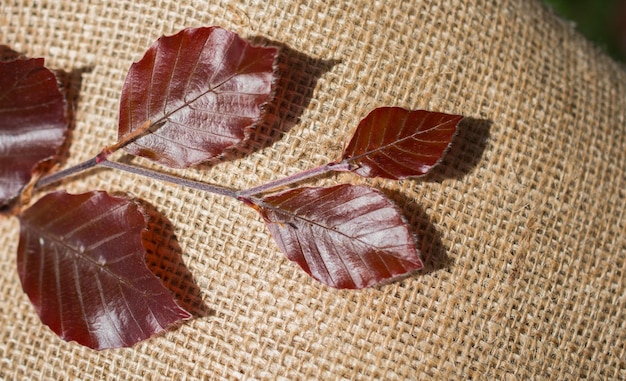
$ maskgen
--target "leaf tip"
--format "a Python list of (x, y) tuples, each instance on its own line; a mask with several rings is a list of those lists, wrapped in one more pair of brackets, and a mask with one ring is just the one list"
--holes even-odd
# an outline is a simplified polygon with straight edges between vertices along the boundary
[(440, 163), (443, 157), (448, 150), (457, 131), (457, 126), (464, 117), (456, 114), (449, 114), (424, 110), (411, 110), (399, 107), (381, 107), (373, 110), (360, 122), (352, 138), (342, 153), (342, 162), (358, 165), (352, 172), (364, 177), (378, 177), (398, 180), (407, 178), (422, 177), (430, 172), (434, 166)]
[[(124, 143), (124, 149), (131, 154), (141, 156), (173, 168), (188, 168), (223, 157), (227, 151), (245, 143), (250, 130), (264, 118), (264, 106), (273, 98), (278, 47), (255, 46), (235, 33), (220, 27), (209, 27), (187, 28), (174, 35), (161, 37), (148, 49), (143, 58), (130, 67), (122, 91), (119, 116), (118, 140)], [(135, 139), (132, 132), (141, 130), (141, 124), (146, 120), (152, 120), (155, 124), (163, 122), (158, 131), (148, 130)], [(154, 75), (156, 69), (168, 75)]]

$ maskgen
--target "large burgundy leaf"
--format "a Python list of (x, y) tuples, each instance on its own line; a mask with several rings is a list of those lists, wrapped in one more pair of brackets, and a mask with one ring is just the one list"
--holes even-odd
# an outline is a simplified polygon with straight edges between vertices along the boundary
[(142, 235), (146, 227), (143, 213), (133, 201), (124, 198), (111, 196), (104, 192), (91, 192), (74, 196), (60, 191), (46, 195), (20, 216), (21, 229), (17, 263), (19, 276), (24, 290), (29, 297), (42, 321), (62, 338), (96, 349), (130, 346), (164, 329), (174, 322), (191, 316), (176, 304), (172, 295), (146, 266)]
[(39, 164), (54, 158), (64, 141), (68, 123), (65, 111), (65, 100), (59, 89), (56, 77), (51, 71), (44, 67), (44, 59), (23, 59), (7, 62), (0, 62), (0, 207), (19, 195), (20, 191), (31, 179)]
[(342, 161), (350, 164), (355, 168), (353, 172), (365, 177), (380, 177), (392, 179), (400, 179), (425, 175), (434, 166), (439, 162), (450, 144), (462, 116), (421, 110), (408, 110), (397, 107), (382, 107), (374, 110), (361, 121), (353, 137), (344, 151)]
[(355, 289), (367, 287), (387, 279), (399, 276), (424, 267), (416, 249), (414, 239), (395, 205), (378, 191), (368, 187), (343, 184), (328, 188), (299, 188), (251, 201), (260, 212), (277, 244), (289, 259), (297, 263), (308, 273), (320, 282), (333, 287)]
[(278, 49), (271, 47), (255, 47), (232, 32), (216, 27), (188, 28), (172, 36), (162, 37), (149, 49), (141, 60), (133, 64), (128, 73), (122, 93), (119, 126), (119, 142), (131, 138), (148, 123), (149, 134), (139, 137), (125, 147), (127, 152), (145, 157), (171, 167), (184, 168), (203, 162), (221, 155), (225, 149), (236, 145), (244, 139), (248, 129), (257, 123), (262, 115), (262, 106), (270, 99), (274, 77), (274, 63)]

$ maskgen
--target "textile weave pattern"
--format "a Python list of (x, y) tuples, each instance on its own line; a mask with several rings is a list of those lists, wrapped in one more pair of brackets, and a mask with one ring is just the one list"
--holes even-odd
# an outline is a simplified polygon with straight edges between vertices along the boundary
[(170, 35), (186, 27), (217, 24), (255, 42), (281, 46), (278, 96), (248, 145), (227, 160), (175, 173), (241, 190), (337, 159), (358, 123), (375, 106), (396, 106), (460, 114), (467, 116), (444, 161), (427, 178), (401, 181), (367, 180), (343, 173), (311, 181), (306, 185), (347, 183), (375, 185), (398, 202), (418, 239), (426, 269), (400, 281), (359, 291), (338, 291), (319, 284), (282, 256), (256, 212), (236, 201), (111, 170), (97, 170), (53, 186), (74, 193), (97, 189), (133, 194), (167, 218), (156, 220), (151, 228), (163, 232), (170, 256), (149, 255), (150, 268), (171, 273), (164, 281), (195, 318), (133, 347), (97, 352), (60, 339), (41, 323), (20, 285), (15, 265), (19, 228), (16, 218), (0, 218), (0, 379), (162, 380), (229, 379), (394, 379), (626, 379), (626, 288), (626, 74), (624, 66), (613, 61), (538, 1), (426, 0), (400, 1), (243, 0), (55, 1), (4, 0), (0, 5), (0, 43), (28, 57), (45, 57), (47, 66), (61, 72), (73, 108), (71, 141), (62, 168), (85, 160), (116, 140), (119, 99), (127, 70), (160, 35)]

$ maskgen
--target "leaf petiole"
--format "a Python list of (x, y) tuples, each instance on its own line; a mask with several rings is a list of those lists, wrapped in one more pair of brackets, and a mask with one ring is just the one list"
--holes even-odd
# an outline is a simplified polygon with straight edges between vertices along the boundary
[(243, 199), (285, 186), (318, 176), (322, 175), (329, 172), (343, 172), (352, 170), (352, 165), (347, 162), (341, 162), (337, 163), (331, 163), (320, 166), (297, 173), (278, 180), (272, 181), (261, 185), (237, 192), (239, 198)]
[(163, 125), (166, 122), (163, 120), (157, 123), (153, 123), (149, 120), (147, 120), (135, 130), (121, 137), (118, 142), (110, 146), (105, 147), (102, 151), (100, 155), (105, 158), (120, 149), (142, 137), (149, 134), (153, 132)]

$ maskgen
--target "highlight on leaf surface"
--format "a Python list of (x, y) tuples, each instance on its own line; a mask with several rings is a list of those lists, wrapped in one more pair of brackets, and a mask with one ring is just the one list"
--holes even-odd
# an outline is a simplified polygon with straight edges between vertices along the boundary
[(20, 59), (8, 62), (0, 62), (0, 206), (5, 205), (18, 196), (23, 188), (31, 179), (39, 165), (54, 158), (65, 140), (68, 124), (65, 99), (59, 88), (55, 75), (45, 67), (43, 58), (36, 59)]
[(94, 349), (128, 347), (161, 331), (176, 321), (189, 318), (190, 314), (177, 305), (171, 293), (148, 268), (145, 262), (146, 251), (142, 243), (142, 235), (146, 228), (144, 215), (135, 202), (129, 199), (111, 196), (104, 192), (92, 192), (76, 195), (58, 191), (43, 197), (20, 215), (20, 237), (17, 260), (18, 272), (24, 291), (28, 295), (42, 322), (67, 341), (74, 341)]
[[(161, 37), (149, 49), (141, 60), (131, 66), (122, 91), (119, 122), (118, 141), (131, 140), (125, 147), (126, 152), (145, 157), (164, 165), (177, 168), (186, 168), (220, 156), (227, 148), (235, 146), (244, 140), (248, 129), (254, 126), (262, 117), (263, 107), (271, 98), (274, 79), (274, 63), (279, 49), (272, 47), (253, 46), (234, 33), (218, 27), (187, 28), (174, 35)], [(133, 134), (148, 121), (149, 125), (148, 133), (136, 138)]]
[(380, 177), (397, 180), (409, 177), (416, 177), (425, 175), (439, 162), (450, 145), (462, 116), (422, 110), (409, 110), (398, 107), (382, 107), (373, 110), (361, 121), (349, 143), (343, 153), (342, 162), (347, 163), (354, 167), (352, 171), (364, 177)]
[(297, 188), (258, 199), (244, 200), (253, 204), (263, 217), (272, 235), (279, 247), (291, 261), (295, 262), (312, 277), (325, 284), (337, 288), (359, 289), (421, 269), (423, 265), (415, 245), (415, 240), (395, 204), (380, 192), (370, 187), (344, 184), (326, 188), (314, 187)]

